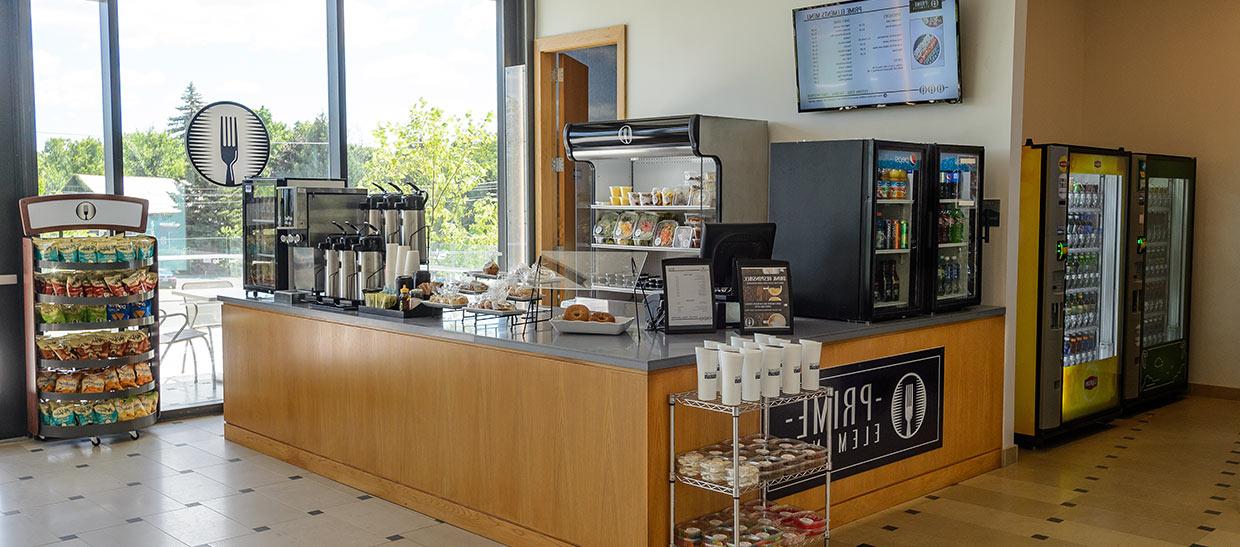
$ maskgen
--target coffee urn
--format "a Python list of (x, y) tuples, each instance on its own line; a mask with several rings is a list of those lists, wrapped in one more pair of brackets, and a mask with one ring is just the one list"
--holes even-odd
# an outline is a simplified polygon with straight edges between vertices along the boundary
[(400, 244), (408, 245), (418, 252), (421, 264), (429, 264), (428, 239), (425, 210), (428, 199), (428, 194), (414, 183), (408, 183), (412, 191), (402, 196), (396, 207), (400, 214)]
[(353, 246), (353, 250), (357, 253), (357, 258), (360, 265), (360, 285), (362, 289), (383, 289), (384, 285), (383, 255), (385, 245), (384, 238), (379, 229), (370, 223), (363, 223), (363, 227), (370, 229), (371, 233), (360, 237), (358, 243)]
[(340, 242), (340, 238), (345, 234), (327, 236), (324, 241), (320, 242), (316, 247), (324, 253), (324, 279), (323, 293), (325, 297), (334, 298), (339, 296), (339, 280), (340, 260), (339, 253), (337, 249)]
[(360, 300), (361, 296), (358, 283), (358, 264), (356, 247), (360, 239), (358, 228), (351, 223), (345, 223), (355, 230), (354, 234), (340, 236), (339, 241), (335, 247), (338, 253), (340, 264), (338, 279), (339, 291), (338, 297), (347, 300)]

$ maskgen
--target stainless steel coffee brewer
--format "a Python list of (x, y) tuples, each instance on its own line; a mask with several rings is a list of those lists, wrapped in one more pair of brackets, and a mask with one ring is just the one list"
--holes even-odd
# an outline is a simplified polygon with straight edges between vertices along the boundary
[(400, 201), (395, 205), (400, 217), (400, 244), (410, 246), (419, 253), (421, 264), (429, 264), (428, 241), (428, 233), (426, 221), (426, 208), (428, 201), (428, 193), (413, 183), (407, 183), (412, 191), (402, 195)]

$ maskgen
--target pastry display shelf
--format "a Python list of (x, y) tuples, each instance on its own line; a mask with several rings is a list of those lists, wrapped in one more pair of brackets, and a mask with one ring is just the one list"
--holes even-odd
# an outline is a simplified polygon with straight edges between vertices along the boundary
[(35, 262), (35, 266), (42, 270), (75, 270), (79, 271), (90, 270), (124, 270), (141, 268), (150, 266), (154, 263), (154, 259), (147, 258), (132, 261), (118, 262), (106, 262), (100, 263), (48, 261), (39, 260)]
[(942, 249), (945, 248), (959, 248), (967, 246), (969, 242), (945, 242), (941, 243), (938, 243), (938, 247)]
[[(140, 354), (100, 359), (82, 360), (69, 360), (47, 359), (38, 358), (37, 362), (40, 369), (77, 370), (115, 366), (137, 363), (151, 360), (155, 358), (157, 353), (154, 349)], [(152, 340), (152, 344), (156, 344), (158, 340)]]
[(960, 199), (941, 199), (938, 201), (942, 204), (954, 205), (960, 208), (968, 208), (976, 206), (976, 201), (972, 200)]
[(156, 291), (147, 291), (141, 293), (125, 296), (115, 296), (99, 297), (52, 295), (39, 294), (35, 295), (35, 301), (43, 303), (67, 304), (82, 305), (110, 305), (141, 302), (154, 298)]
[(911, 252), (911, 249), (905, 248), (901, 248), (899, 249), (876, 249), (875, 253), (880, 255), (887, 254), (907, 254)]
[(94, 437), (128, 432), (133, 439), (138, 439), (138, 430), (153, 425), (158, 419), (157, 412), (150, 415), (126, 421), (107, 424), (96, 424), (81, 426), (52, 426), (40, 424), (39, 429), (39, 437), (46, 438), (69, 438)]
[(124, 398), (145, 393), (152, 391), (156, 388), (155, 382), (153, 381), (137, 387), (119, 390), (108, 391), (97, 393), (73, 393), (39, 392), (39, 398), (45, 400), (68, 401), (97, 400), (103, 400), (117, 398)]
[(878, 302), (874, 303), (873, 307), (877, 309), (878, 308), (901, 307), (909, 305), (907, 301), (891, 301), (889, 302)]
[(672, 402), (690, 407), (728, 414), (735, 412), (739, 415), (755, 411), (798, 402), (828, 395), (831, 391), (829, 387), (811, 391), (805, 391), (795, 394), (788, 394), (772, 398), (763, 398), (758, 401), (743, 401), (738, 405), (726, 405), (718, 400), (705, 401), (697, 398), (695, 392), (685, 392), (672, 394), (669, 398)]
[(119, 320), (100, 322), (87, 322), (53, 323), (49, 324), (45, 323), (38, 324), (36, 330), (40, 332), (69, 331), (86, 330), (120, 329), (130, 327), (141, 327), (153, 325), (157, 322), (154, 316), (143, 317), (143, 318)]
[(675, 477), (678, 482), (706, 490), (728, 495), (743, 495), (761, 489), (775, 488), (803, 478), (826, 472), (831, 466), (829, 459), (825, 464), (814, 467), (780, 475), (768, 480), (760, 481), (737, 490), (732, 485), (715, 483), (697, 478), (676, 474)]
[(595, 249), (616, 250), (632, 251), (653, 252), (680, 253), (699, 255), (701, 251), (701, 248), (667, 247), (645, 246), (614, 244), (591, 243), (591, 248)]
[[(835, 393), (832, 387), (821, 388), (752, 401), (745, 401), (737, 405), (725, 405), (719, 400), (700, 400), (694, 392), (682, 392), (669, 395), (669, 444), (668, 453), (669, 502), (669, 545), (676, 545), (676, 484), (683, 484), (732, 497), (733, 522), (732, 545), (741, 545), (740, 502), (742, 495), (757, 491), (764, 505), (768, 502), (768, 492), (773, 488), (812, 477), (821, 479), (823, 484), (825, 522), (830, 523), (830, 505), (831, 475), (833, 458), (832, 435), (824, 435), (827, 458), (824, 465), (780, 475), (742, 488), (724, 484), (719, 484), (677, 474), (676, 433), (676, 405), (729, 415), (731, 422), (731, 442), (734, 447), (741, 441), (740, 422), (742, 414), (757, 411), (761, 412), (760, 433), (764, 436), (769, 436), (770, 424), (770, 409), (782, 405), (798, 403), (819, 397), (827, 398), (824, 408), (833, 408)], [(740, 477), (740, 462), (733, 451), (730, 471), (732, 477)], [(831, 413), (826, 413), (823, 431), (833, 432)], [(822, 537), (829, 540), (830, 532), (829, 524)]]
[(616, 205), (595, 203), (590, 205), (590, 209), (595, 210), (622, 211), (670, 212), (699, 212), (703, 214), (713, 214), (716, 208), (697, 205)]

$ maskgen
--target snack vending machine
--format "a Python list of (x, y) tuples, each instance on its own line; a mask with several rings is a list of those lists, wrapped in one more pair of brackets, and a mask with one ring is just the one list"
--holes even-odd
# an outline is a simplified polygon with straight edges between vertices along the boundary
[(929, 145), (875, 140), (849, 140), (775, 143), (771, 145), (770, 219), (778, 225), (774, 253), (776, 259), (789, 261), (798, 274), (793, 279), (794, 304), (799, 315), (837, 320), (872, 321), (923, 314), (925, 293), (923, 253), (930, 250), (923, 243), (927, 234), (928, 202), (934, 193), (927, 184), (932, 149)]
[(1106, 420), (1118, 414), (1120, 402), (1120, 366), (1124, 337), (1125, 215), (1128, 194), (1130, 154), (1124, 151), (1053, 144), (1034, 145), (1028, 142), (1023, 151), (1020, 205), (1020, 240), (1017, 303), (1017, 373), (1015, 429), (1018, 443), (1039, 444), (1046, 438), (1082, 425)]
[(1195, 158), (1133, 153), (1131, 166), (1132, 176), (1127, 252), (1128, 273), (1125, 293), (1127, 302), (1123, 371), (1123, 398), (1125, 405), (1137, 405), (1150, 400), (1185, 393), (1188, 380), (1188, 322), (1191, 268)]
[(975, 146), (935, 145), (932, 161), (934, 169), (929, 185), (932, 195), (927, 208), (930, 214), (926, 221), (930, 235), (926, 240), (927, 251), (924, 255), (926, 266), (924, 277), (928, 283), (925, 292), (930, 311), (938, 313), (980, 304), (982, 233), (980, 209), (984, 193), (983, 174), (984, 148)]

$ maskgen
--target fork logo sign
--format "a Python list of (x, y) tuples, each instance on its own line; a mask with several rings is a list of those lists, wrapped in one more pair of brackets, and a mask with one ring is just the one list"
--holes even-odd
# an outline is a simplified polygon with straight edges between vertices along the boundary
[(75, 213), (78, 218), (83, 221), (90, 221), (97, 215), (97, 209), (95, 204), (89, 201), (82, 201), (75, 207)]
[(223, 186), (238, 186), (247, 178), (259, 175), (267, 164), (270, 154), (270, 136), (264, 123), (253, 110), (236, 102), (222, 101), (206, 105), (193, 116), (185, 133), (185, 141), (187, 154), (196, 172), (209, 182)]
[(627, 145), (631, 144), (633, 139), (633, 130), (631, 126), (626, 124), (618, 130), (618, 137), (621, 143)]
[(915, 373), (910, 372), (902, 377), (896, 385), (891, 398), (891, 415), (893, 428), (898, 436), (903, 439), (910, 439), (919, 431), (924, 420), (927, 403), (925, 384), (921, 377)]

